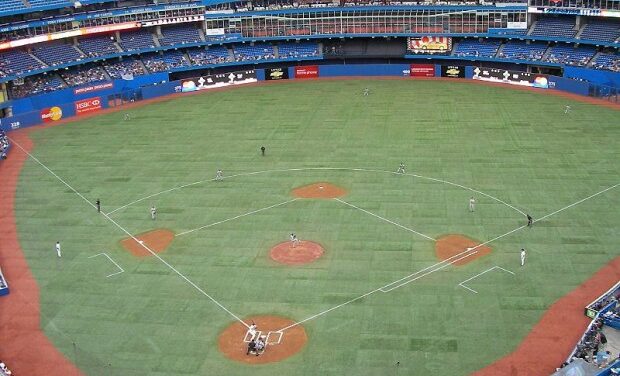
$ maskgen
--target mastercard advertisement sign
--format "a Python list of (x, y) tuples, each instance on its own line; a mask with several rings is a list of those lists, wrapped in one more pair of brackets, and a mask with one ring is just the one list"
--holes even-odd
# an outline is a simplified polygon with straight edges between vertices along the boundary
[(63, 115), (62, 110), (60, 107), (54, 106), (56, 107), (47, 108), (42, 110), (40, 114), (41, 118), (44, 122), (49, 122), (61, 120)]

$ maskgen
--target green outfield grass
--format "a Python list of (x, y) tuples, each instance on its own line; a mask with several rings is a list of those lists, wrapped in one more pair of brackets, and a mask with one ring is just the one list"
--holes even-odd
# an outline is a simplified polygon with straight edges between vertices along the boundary
[[(525, 224), (522, 214), (502, 203), (463, 188), (418, 177), (391, 174), (402, 160), (410, 173), (456, 183), (484, 192), (539, 218), (620, 182), (620, 130), (617, 111), (542, 94), (456, 82), (363, 80), (283, 83), (182, 97), (130, 110), (132, 121), (123, 121), (123, 111), (33, 132), (35, 156), (89, 200), (100, 198), (105, 213), (144, 197), (188, 183), (203, 182), (144, 200), (113, 212), (110, 216), (133, 235), (161, 227), (179, 233), (290, 200), (292, 188), (324, 180), (350, 190), (342, 200), (433, 238), (454, 232), (485, 242)], [(126, 235), (31, 159), (24, 166), (17, 192), (16, 215), (21, 245), (41, 290), (42, 326), (52, 342), (88, 375), (467, 375), (512, 351), (554, 300), (564, 295), (618, 254), (620, 189), (613, 189), (491, 243), (493, 253), (461, 267), (450, 266), (390, 292), (374, 294), (303, 324), (310, 339), (302, 352), (278, 364), (247, 366), (228, 360), (217, 349), (217, 336), (235, 320), (156, 258), (137, 259), (119, 246)], [(434, 242), (334, 200), (298, 200), (177, 237), (161, 257), (237, 315), (275, 314), (299, 321), (436, 263)], [(290, 231), (326, 247), (325, 257), (310, 265), (288, 268), (269, 260), (268, 248), (286, 239)], [(475, 295), (457, 284), (496, 265), (514, 271), (515, 275), (494, 271), (468, 282)], [(88, 258), (105, 251), (126, 271), (108, 279), (117, 270), (105, 257)], [(519, 248), (530, 250), (526, 267), (519, 268)], [(58, 261), (52, 247), (57, 239), (63, 243), (63, 258)], [(219, 167), (230, 177), (221, 182), (210, 181)], [(475, 214), (467, 212), (467, 202), (473, 194), (478, 202)], [(149, 208), (154, 203), (160, 212), (156, 222), (150, 221)], [(260, 157), (259, 146), (267, 146), (267, 156)], [(372, 91), (369, 97), (360, 95), (366, 86)], [(572, 112), (565, 116), (564, 105), (571, 104)]]

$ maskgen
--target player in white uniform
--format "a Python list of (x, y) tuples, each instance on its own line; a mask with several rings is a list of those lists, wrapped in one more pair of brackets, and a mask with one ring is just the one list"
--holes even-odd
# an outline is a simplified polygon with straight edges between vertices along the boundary
[(476, 201), (474, 197), (471, 197), (469, 201), (469, 210), (470, 212), (474, 212), (475, 211), (475, 207)]
[(397, 173), (404, 174), (405, 172), (405, 164), (401, 162), (398, 168)]
[(250, 341), (254, 341), (256, 339), (257, 335), (257, 326), (253, 321), (252, 323), (249, 327), (247, 332), (250, 334)]
[(571, 106), (567, 105), (566, 107), (565, 105), (565, 112), (563, 113), (567, 114), (570, 113), (571, 109)]
[(220, 181), (223, 180), (223, 171), (220, 169), (219, 168), (216, 172), (216, 176), (215, 179), (216, 181)]
[(57, 241), (55, 245), (55, 249), (58, 257), (60, 258), (61, 256), (61, 246), (59, 241)]
[(290, 235), (290, 239), (292, 243), (292, 247), (296, 247), (299, 242), (299, 240), (296, 235), (297, 234), (291, 233)]
[(369, 90), (370, 89), (366, 88), (363, 90), (363, 95), (366, 96), (370, 95), (369, 94)]
[(155, 220), (156, 218), (156, 214), (157, 210), (155, 206), (153, 204), (150, 210), (152, 220)]
[(526, 250), (523, 248), (522, 247), (520, 254), (521, 267), (522, 265), (523, 267), (525, 262), (526, 256)]

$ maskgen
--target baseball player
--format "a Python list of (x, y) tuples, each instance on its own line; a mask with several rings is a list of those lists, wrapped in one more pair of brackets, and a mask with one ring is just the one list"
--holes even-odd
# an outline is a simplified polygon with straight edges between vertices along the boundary
[(59, 241), (57, 241), (55, 245), (55, 249), (57, 254), (57, 257), (61, 258), (61, 246)]
[(363, 91), (363, 95), (366, 96), (370, 95), (369, 94), (369, 88), (365, 88)]
[(291, 232), (290, 237), (292, 244), (293, 249), (298, 244), (299, 240), (296, 235), (297, 234), (292, 233)]
[(404, 163), (401, 162), (398, 168), (397, 173), (404, 174), (405, 172), (405, 167)]
[(96, 202), (97, 211), (100, 213), (101, 211), (101, 204), (100, 199), (97, 199)]
[(565, 112), (563, 113), (567, 114), (570, 113), (571, 109), (571, 106), (567, 105), (565, 107)]
[(526, 250), (523, 248), (522, 247), (520, 254), (521, 267), (522, 265), (523, 267), (525, 262), (526, 256)]
[(266, 150), (265, 146), (261, 146), (261, 147), (260, 149), (263, 157), (265, 156), (265, 152)]
[(250, 341), (254, 341), (256, 339), (257, 335), (257, 326), (253, 321), (252, 323), (249, 327), (247, 332), (250, 334)]
[(150, 210), (152, 220), (155, 220), (156, 218), (156, 214), (157, 210), (155, 206), (153, 204)]
[(219, 168), (216, 172), (216, 175), (215, 180), (218, 181), (222, 181), (223, 179), (223, 171), (220, 169)]
[(533, 218), (528, 214), (526, 214), (527, 220), (527, 226), (530, 227), (532, 226), (533, 222)]
[(469, 200), (469, 210), (470, 212), (474, 212), (475, 211), (475, 207), (476, 201), (474, 197), (472, 196)]
[(129, 113), (125, 113), (124, 118), (125, 121), (127, 121), (131, 120), (131, 117)]

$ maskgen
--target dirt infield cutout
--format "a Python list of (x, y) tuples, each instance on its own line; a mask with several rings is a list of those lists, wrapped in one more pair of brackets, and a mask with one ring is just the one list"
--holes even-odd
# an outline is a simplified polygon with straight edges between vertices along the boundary
[[(174, 238), (174, 234), (171, 230), (165, 229), (158, 229), (134, 236), (155, 253), (160, 253), (165, 251)], [(121, 245), (132, 254), (137, 257), (141, 257), (152, 256), (152, 254), (145, 249), (142, 245), (132, 238), (126, 238), (121, 241)]]
[[(437, 239), (435, 246), (436, 255), (439, 260), (447, 260), (454, 256), (463, 252), (470, 248), (478, 246), (481, 242), (474, 240), (462, 235), (452, 234)], [(476, 259), (491, 253), (492, 249), (487, 246), (481, 246), (476, 249), (476, 253), (457, 261), (452, 264), (458, 266), (464, 265)], [(453, 259), (458, 259), (461, 257), (456, 257)], [(466, 254), (461, 255), (465, 256)]]
[(317, 260), (323, 255), (325, 250), (320, 244), (310, 241), (300, 241), (294, 247), (291, 241), (283, 242), (273, 247), (270, 251), (270, 255), (271, 259), (279, 263), (287, 265), (301, 265), (311, 263)]
[(275, 331), (293, 324), (293, 320), (277, 316), (253, 316), (244, 320), (247, 324), (254, 322), (257, 326), (257, 330), (260, 331), (260, 335), (268, 336), (267, 345), (264, 353), (258, 356), (251, 354), (246, 356), (248, 343), (246, 341), (247, 327), (240, 322), (236, 322), (227, 327), (220, 335), (218, 339), (218, 349), (228, 358), (240, 362), (248, 364), (263, 364), (281, 361), (296, 354), (302, 350), (308, 339), (305, 329), (300, 325), (295, 326), (288, 329), (281, 334)]
[(349, 192), (343, 188), (337, 186), (327, 182), (319, 182), (300, 187), (293, 189), (291, 193), (294, 197), (303, 198), (312, 198), (314, 199), (319, 198), (324, 199), (341, 197), (347, 194)]

